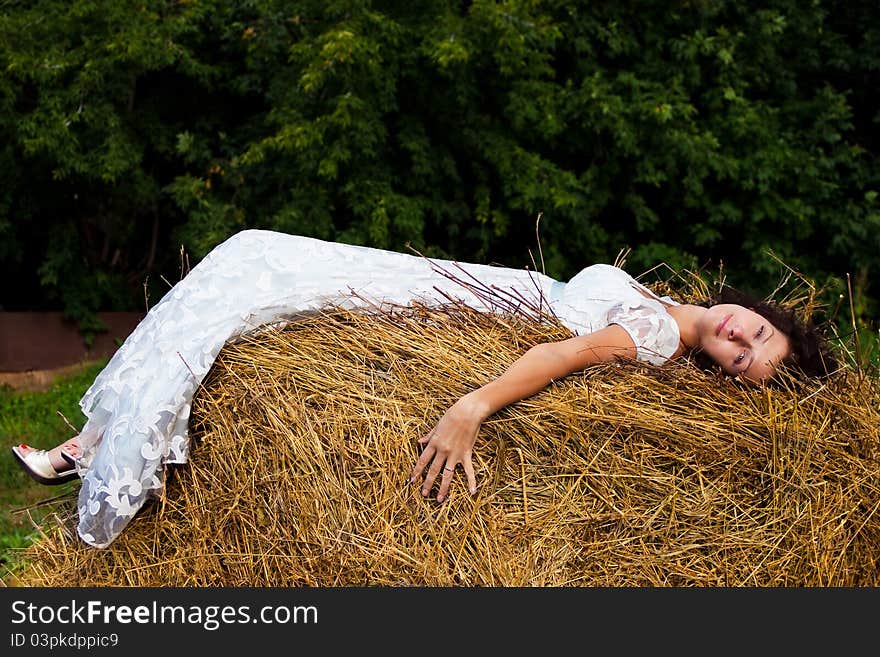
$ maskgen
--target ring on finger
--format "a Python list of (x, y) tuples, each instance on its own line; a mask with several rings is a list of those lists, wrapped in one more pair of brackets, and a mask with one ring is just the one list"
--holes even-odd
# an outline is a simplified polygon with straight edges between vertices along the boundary
[(450, 471), (450, 472), (454, 471), (454, 468), (444, 467), (443, 470), (446, 471)]

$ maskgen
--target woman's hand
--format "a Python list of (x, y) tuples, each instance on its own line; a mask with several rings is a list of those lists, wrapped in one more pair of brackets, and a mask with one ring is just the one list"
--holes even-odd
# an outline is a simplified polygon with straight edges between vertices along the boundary
[(472, 463), (472, 450), (480, 427), (486, 416), (483, 407), (472, 392), (456, 401), (444, 414), (435, 427), (418, 441), (424, 448), (409, 479), (410, 483), (415, 483), (425, 473), (421, 491), (423, 496), (428, 496), (438, 476), (442, 477), (437, 498), (438, 503), (446, 499), (454, 471), (458, 464), (462, 465), (467, 477), (470, 495), (476, 495), (476, 481)]
[(532, 347), (505, 370), (502, 375), (478, 389), (462, 397), (449, 408), (434, 428), (418, 441), (425, 447), (408, 481), (413, 484), (425, 473), (421, 494), (428, 497), (438, 475), (443, 473), (437, 498), (439, 503), (446, 499), (454, 468), (460, 463), (465, 470), (471, 495), (476, 494), (476, 483), (471, 460), (473, 446), (482, 422), (507, 405), (526, 398), (542, 390), (552, 382), (595, 363), (609, 361), (618, 358), (636, 358), (637, 352), (632, 339), (623, 327), (615, 324), (591, 333), (556, 342), (540, 343)]

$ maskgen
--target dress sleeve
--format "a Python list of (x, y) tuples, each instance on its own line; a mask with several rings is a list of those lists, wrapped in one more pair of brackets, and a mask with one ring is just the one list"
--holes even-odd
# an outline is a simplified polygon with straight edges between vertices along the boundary
[(637, 359), (656, 365), (662, 365), (675, 354), (679, 346), (680, 336), (677, 323), (661, 303), (648, 299), (617, 303), (609, 309), (607, 319), (609, 325), (616, 324), (625, 329), (633, 341), (637, 349)]

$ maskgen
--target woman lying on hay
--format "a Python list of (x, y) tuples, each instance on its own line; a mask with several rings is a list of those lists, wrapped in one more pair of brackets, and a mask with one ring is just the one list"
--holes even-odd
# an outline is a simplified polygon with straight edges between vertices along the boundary
[(554, 315), (574, 336), (530, 347), (500, 377), (459, 398), (420, 441), (423, 449), (408, 478), (427, 497), (438, 483), (437, 502), (446, 500), (455, 468), (462, 465), (472, 496), (478, 489), (471, 455), (481, 424), (502, 408), (536, 394), (556, 380), (599, 363), (626, 358), (661, 366), (689, 352), (700, 351), (729, 375), (760, 384), (771, 379), (783, 368), (811, 377), (828, 375), (836, 366), (814, 327), (799, 322), (789, 310), (751, 301), (700, 306), (658, 296), (617, 267), (600, 264), (587, 267), (565, 284), (532, 270), (457, 263), (267, 231), (246, 229), (216, 247), (153, 307), (99, 375), (79, 403), (87, 420), (79, 435), (48, 451), (21, 445), (13, 448), (14, 455), (37, 482), (53, 485), (80, 476), (78, 536), (88, 544), (102, 549), (112, 542), (146, 501), (163, 490), (166, 465), (186, 463), (189, 451), (188, 424), (193, 397), (224, 345), (256, 328), (328, 307), (375, 308), (387, 304), (440, 304), (453, 300), (478, 310), (498, 313), (525, 306)]

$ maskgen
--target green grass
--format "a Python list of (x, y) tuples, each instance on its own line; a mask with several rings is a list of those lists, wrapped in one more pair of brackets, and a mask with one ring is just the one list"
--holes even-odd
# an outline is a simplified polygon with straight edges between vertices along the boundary
[(79, 373), (59, 380), (45, 392), (17, 392), (6, 386), (0, 386), (0, 445), (3, 451), (0, 460), (0, 571), (5, 572), (16, 560), (17, 553), (30, 544), (37, 535), (35, 527), (57, 508), (61, 512), (72, 511), (79, 484), (78, 480), (51, 487), (43, 486), (33, 481), (21, 468), (10, 452), (12, 446), (23, 442), (39, 448), (49, 448), (75, 435), (59, 412), (79, 430), (85, 421), (77, 403), (107, 361), (103, 361), (88, 367)]

